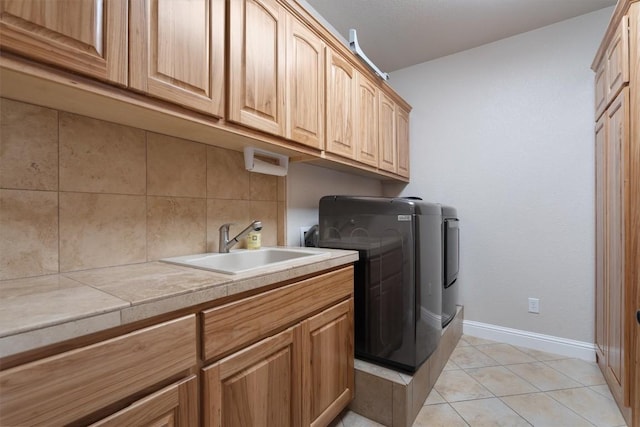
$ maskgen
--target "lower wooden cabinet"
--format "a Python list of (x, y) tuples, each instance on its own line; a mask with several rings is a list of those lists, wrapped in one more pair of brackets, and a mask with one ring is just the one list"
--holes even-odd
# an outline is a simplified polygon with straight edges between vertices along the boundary
[(303, 348), (302, 355), (303, 421), (302, 426), (327, 426), (348, 404), (354, 395), (353, 298), (334, 306), (303, 322), (301, 326), (302, 344)]
[(328, 309), (295, 326), (241, 350), (203, 369), (204, 425), (210, 427), (262, 426), (267, 427), (312, 426), (325, 426), (345, 408), (353, 397), (354, 390), (353, 327), (353, 298)]
[(203, 312), (203, 354), (217, 360), (202, 369), (204, 425), (208, 427), (261, 426), (267, 427), (306, 426), (326, 426), (346, 407), (354, 396), (353, 269), (349, 267), (331, 272)]
[[(189, 371), (197, 364), (195, 315), (189, 315), (88, 346), (65, 352), (0, 372), (0, 426), (64, 425), (73, 423), (87, 424), (78, 420), (95, 420), (104, 409), (151, 389), (165, 381)], [(168, 407), (156, 403), (165, 401), (161, 399), (145, 406), (154, 410), (145, 410), (146, 419), (162, 417), (169, 412)]]
[(630, 406), (630, 394), (629, 373), (632, 361), (627, 350), (631, 345), (626, 332), (630, 327), (625, 306), (630, 290), (625, 284), (625, 176), (625, 159), (629, 144), (628, 105), (629, 89), (625, 87), (605, 111), (603, 119), (596, 124), (596, 201), (596, 253), (598, 257), (596, 261), (596, 340), (598, 355), (598, 361), (614, 398), (625, 406)]

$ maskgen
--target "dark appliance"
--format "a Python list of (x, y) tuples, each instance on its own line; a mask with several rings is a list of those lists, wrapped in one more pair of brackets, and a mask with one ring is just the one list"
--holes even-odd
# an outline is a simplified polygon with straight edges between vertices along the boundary
[(355, 265), (354, 301), (355, 333), (355, 353), (358, 358), (372, 361), (382, 365), (410, 372), (414, 372), (437, 347), (442, 331), (441, 321), (442, 299), (442, 221), (440, 205), (423, 202), (414, 198), (394, 198), (335, 196), (325, 196), (319, 201), (319, 247), (358, 250), (359, 258)]
[(458, 283), (457, 283), (459, 267), (459, 241), (460, 237), (459, 222), (456, 209), (450, 206), (442, 205), (443, 243), (443, 283), (442, 306), (442, 324), (443, 328), (455, 317), (458, 301)]

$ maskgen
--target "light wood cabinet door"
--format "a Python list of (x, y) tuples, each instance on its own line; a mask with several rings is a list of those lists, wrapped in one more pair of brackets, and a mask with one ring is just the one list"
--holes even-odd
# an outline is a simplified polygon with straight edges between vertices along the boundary
[(595, 131), (595, 162), (596, 184), (595, 205), (596, 227), (596, 287), (595, 291), (596, 299), (595, 321), (596, 325), (595, 337), (596, 349), (599, 363), (603, 369), (605, 365), (606, 343), (606, 313), (607, 297), (608, 293), (607, 286), (605, 262), (605, 250), (606, 246), (605, 233), (605, 225), (607, 221), (605, 217), (606, 183), (606, 161), (607, 139), (606, 129), (607, 117), (602, 115), (596, 124)]
[(288, 97), (286, 105), (286, 137), (292, 140), (317, 149), (324, 149), (325, 110), (324, 105), (325, 89), (325, 45), (321, 38), (299, 21), (293, 15), (287, 15), (287, 81)]
[(326, 92), (327, 103), (326, 107), (327, 131), (326, 151), (335, 154), (351, 159), (355, 159), (355, 125), (356, 71), (345, 59), (328, 49), (327, 50), (327, 78)]
[(379, 117), (380, 121), (379, 126), (379, 168), (388, 172), (397, 173), (397, 146), (396, 123), (396, 106), (394, 101), (381, 91), (379, 99)]
[(131, 0), (130, 33), (130, 87), (148, 94), (186, 107), (217, 116), (222, 116), (224, 112), (224, 55), (225, 11), (224, 0)]
[(357, 82), (355, 117), (356, 127), (356, 160), (374, 167), (378, 167), (378, 89), (370, 80), (360, 73), (357, 73), (356, 84)]
[(624, 16), (621, 21), (619, 27), (606, 52), (607, 94), (607, 101), (610, 102), (616, 97), (623, 85), (629, 82), (629, 48), (628, 17)]
[(190, 427), (199, 425), (198, 418), (198, 386), (197, 377), (192, 375), (188, 378), (165, 388), (100, 421), (90, 425), (92, 427)]
[(86, 75), (125, 86), (127, 82), (127, 40), (128, 4), (127, 0), (83, 0), (2, 0), (0, 4), (0, 47), (27, 57)]
[(354, 394), (354, 356), (353, 313), (353, 299), (351, 298), (310, 318), (302, 323), (303, 396), (303, 421), (302, 425), (315, 427), (328, 425), (351, 400)]
[(607, 63), (606, 60), (602, 60), (596, 71), (595, 78), (595, 118), (598, 120), (606, 108), (607, 104), (607, 90), (606, 67)]
[(204, 425), (211, 427), (244, 427), (248, 426), (263, 427), (295, 427), (300, 425), (299, 354), (298, 343), (299, 327), (293, 327), (229, 356), (209, 367), (203, 369), (204, 394), (203, 392)]
[(396, 106), (396, 125), (397, 147), (397, 174), (409, 179), (410, 173), (410, 139), (409, 116), (409, 112), (408, 112), (399, 106)]
[(275, 0), (233, 0), (229, 4), (229, 120), (238, 123), (279, 136), (285, 136), (285, 105), (286, 25), (286, 10)]
[(619, 402), (629, 405), (629, 394), (627, 388), (626, 377), (628, 370), (628, 351), (625, 356), (626, 341), (625, 335), (626, 331), (625, 301), (627, 297), (625, 290), (625, 237), (624, 222), (625, 176), (624, 159), (628, 146), (629, 135), (628, 112), (628, 88), (624, 88), (607, 110), (608, 119), (607, 134), (605, 194), (606, 194), (605, 255), (605, 287), (607, 294), (606, 321), (605, 325), (607, 329), (606, 364), (605, 374), (612, 392)]

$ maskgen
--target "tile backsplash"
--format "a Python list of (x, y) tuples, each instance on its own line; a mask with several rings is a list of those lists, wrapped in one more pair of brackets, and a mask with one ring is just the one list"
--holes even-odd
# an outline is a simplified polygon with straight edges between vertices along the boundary
[(254, 219), (263, 221), (262, 242), (266, 247), (285, 243), (285, 178), (246, 172), (242, 153), (7, 99), (0, 99), (0, 280), (34, 276), (156, 260), (165, 257), (218, 250), (218, 226), (228, 222), (236, 223), (231, 232), (238, 232)]

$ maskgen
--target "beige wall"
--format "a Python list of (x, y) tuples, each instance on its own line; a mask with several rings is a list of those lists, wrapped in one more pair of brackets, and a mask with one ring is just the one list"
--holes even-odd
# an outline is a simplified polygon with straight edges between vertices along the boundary
[[(594, 75), (589, 67), (606, 28), (613, 9), (607, 8), (526, 33), (394, 72), (390, 77), (394, 87), (413, 107), (411, 118), (411, 140), (412, 178), (402, 195), (420, 195), (426, 199), (456, 206), (461, 221), (460, 274), (458, 279), (465, 320), (592, 343), (594, 338), (594, 175), (593, 121), (594, 117)], [(527, 313), (529, 297), (539, 298), (540, 314)]]
[(268, 246), (284, 242), (285, 204), (285, 179), (246, 172), (241, 153), (7, 99), (0, 99), (0, 280), (148, 261), (166, 257), (217, 250), (218, 227), (224, 222), (235, 222), (232, 233), (243, 229), (253, 218), (263, 221), (262, 244)]

